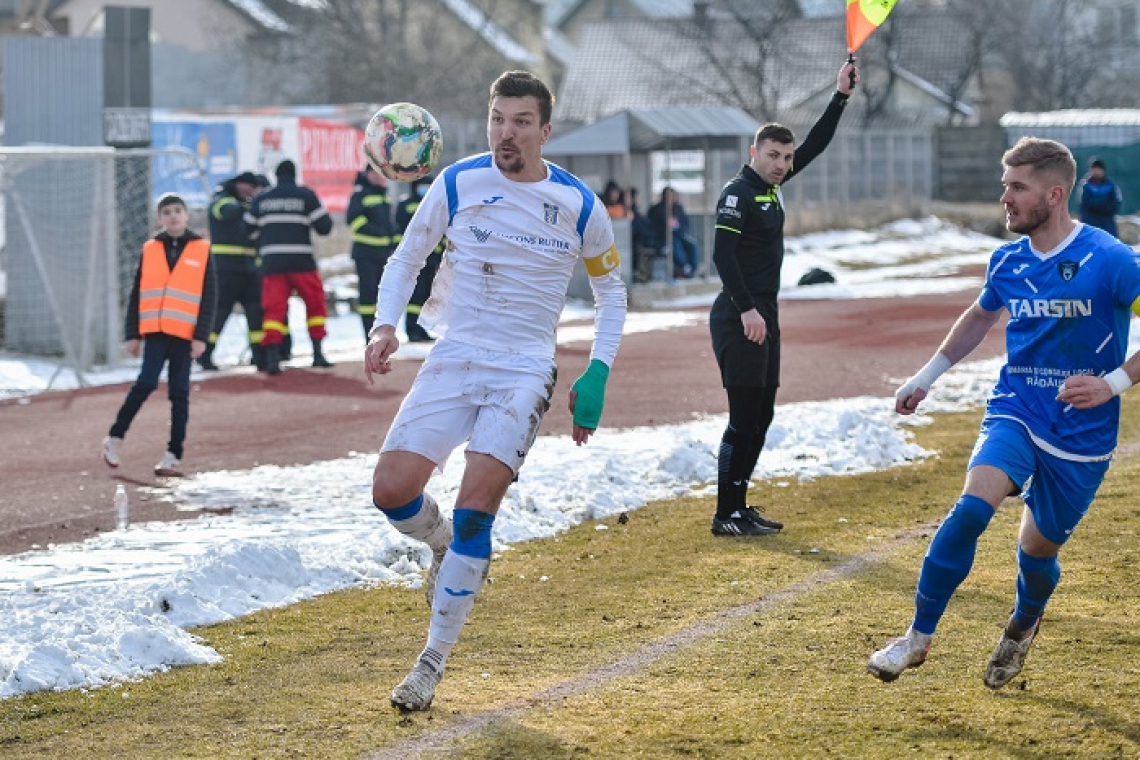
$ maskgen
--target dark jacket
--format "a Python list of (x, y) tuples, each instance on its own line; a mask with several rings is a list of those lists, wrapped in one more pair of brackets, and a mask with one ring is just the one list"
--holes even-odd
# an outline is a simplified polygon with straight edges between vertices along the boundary
[[(654, 247), (664, 247), (666, 240), (666, 229), (667, 219), (664, 200), (662, 200), (650, 207), (647, 214), (648, 224), (648, 231)], [(671, 237), (685, 236), (690, 235), (690, 223), (689, 218), (683, 207), (678, 201), (673, 204), (673, 215), (677, 222), (677, 227), (672, 230)]]
[(368, 179), (366, 172), (359, 172), (356, 178), (354, 190), (349, 202), (346, 217), (348, 225), (353, 232), (353, 244), (350, 252), (353, 259), (365, 258), (386, 259), (397, 241), (395, 228), (393, 224), (391, 203), (388, 188), (372, 184)]
[(236, 193), (234, 178), (220, 185), (211, 200), (208, 211), (208, 224), (213, 262), (219, 272), (236, 271), (249, 271), (255, 268), (256, 254), (256, 246), (244, 219), (248, 204)]
[(1081, 182), (1079, 188), (1080, 221), (1104, 230), (1115, 236), (1117, 235), (1116, 215), (1119, 211), (1122, 201), (1122, 193), (1116, 184), (1106, 177), (1098, 181), (1091, 177), (1086, 177)]
[[(204, 342), (208, 342), (217, 308), (217, 283), (212, 254), (208, 259), (203, 284), (203, 291), (196, 324), (192, 339)], [(125, 317), (124, 334), (127, 340), (136, 340), (141, 338), (139, 330), (139, 310), (142, 263), (141, 258), (136, 272)], [(202, 239), (195, 233), (187, 229), (186, 234), (178, 238), (172, 238), (166, 231), (156, 234), (153, 238), (163, 242), (168, 264), (172, 271), (188, 241)]]
[[(422, 182), (425, 189), (428, 183), (421, 180), (412, 186), (412, 194), (406, 196), (397, 204), (395, 212), (395, 239), (397, 243), (401, 240), (403, 235), (420, 205), (423, 198), (415, 192)], [(433, 255), (442, 254), (446, 247), (446, 237), (443, 237), (432, 252)]]
[[(770, 322), (774, 322), (784, 250), (783, 234), (785, 214), (780, 188), (764, 181), (748, 164), (725, 185), (717, 204), (716, 228), (713, 258), (723, 285), (722, 295), (714, 302), (710, 318), (738, 320), (741, 313), (756, 307)], [(783, 179), (785, 183), (807, 167), (831, 142), (848, 99), (836, 92), (824, 113), (795, 150), (792, 167)]]
[(321, 235), (328, 235), (332, 228), (332, 219), (312, 189), (297, 184), (292, 177), (278, 177), (278, 185), (255, 198), (245, 216), (245, 221), (255, 236), (262, 269), (265, 274), (313, 271), (317, 269), (311, 235), (313, 231)]

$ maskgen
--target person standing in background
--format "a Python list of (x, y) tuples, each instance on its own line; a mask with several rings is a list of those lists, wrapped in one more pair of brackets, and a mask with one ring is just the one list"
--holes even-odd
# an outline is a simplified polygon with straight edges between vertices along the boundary
[(312, 367), (325, 368), (334, 366), (324, 356), (321, 343), (326, 335), (327, 304), (314, 253), (312, 234), (329, 235), (333, 221), (314, 191), (296, 183), (296, 165), (290, 160), (284, 160), (276, 167), (277, 185), (255, 198), (245, 216), (245, 221), (256, 237), (258, 254), (261, 260), (263, 282), (262, 297), (266, 372), (271, 375), (280, 375), (280, 348), (288, 322), (288, 299), (296, 291), (305, 303), (308, 329), (313, 347)]
[(235, 305), (240, 302), (246, 319), (248, 338), (254, 364), (260, 371), (265, 369), (264, 355), (261, 344), (262, 334), (261, 279), (258, 266), (256, 247), (244, 220), (245, 213), (254, 196), (262, 188), (258, 177), (250, 172), (244, 172), (220, 184), (212, 199), (208, 211), (208, 222), (212, 263), (218, 279), (218, 307), (205, 352), (197, 360), (203, 370), (218, 370), (212, 356), (219, 336)]
[(1081, 180), (1078, 190), (1080, 217), (1081, 221), (1104, 230), (1114, 236), (1118, 234), (1116, 218), (1122, 203), (1122, 194), (1118, 186), (1107, 176), (1105, 163), (1098, 158), (1093, 158), (1090, 163), (1089, 173)]
[[(419, 323), (419, 317), (424, 305), (430, 297), (433, 283), (447, 244), (447, 240), (445, 236), (436, 246), (428, 257), (417, 278), (416, 285), (405, 312), (405, 331), (410, 342), (430, 342), (436, 340)], [(401, 239), (434, 178), (429, 175), (415, 181), (410, 188), (410, 193), (396, 206), (397, 243)]]
[(213, 322), (217, 300), (217, 286), (211, 260), (209, 244), (188, 228), (189, 214), (183, 198), (171, 193), (162, 195), (157, 204), (158, 217), (163, 230), (144, 244), (125, 319), (126, 349), (131, 356), (138, 356), (141, 348), (143, 360), (138, 377), (126, 396), (102, 445), (103, 459), (109, 467), (120, 466), (124, 437), (141, 407), (157, 387), (163, 367), (167, 368), (168, 397), (171, 403), (171, 426), (166, 452), (154, 469), (157, 476), (177, 476), (182, 474), (181, 465), (189, 416), (190, 379), (193, 360), (203, 355)]
[(351, 252), (358, 278), (358, 312), (361, 318), (366, 342), (375, 318), (377, 293), (384, 266), (397, 241), (393, 224), (391, 202), (387, 182), (371, 165), (367, 165), (357, 176), (346, 214), (353, 241)]

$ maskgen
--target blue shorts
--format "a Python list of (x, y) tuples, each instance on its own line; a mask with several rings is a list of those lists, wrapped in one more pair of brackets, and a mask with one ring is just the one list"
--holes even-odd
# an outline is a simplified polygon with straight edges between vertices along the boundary
[(1042, 535), (1059, 546), (1065, 543), (1086, 513), (1109, 467), (1109, 461), (1077, 462), (1060, 458), (1044, 451), (1034, 443), (1026, 427), (1013, 419), (985, 417), (968, 468), (978, 465), (989, 465), (1002, 470), (1021, 489), (1024, 502), (1030, 510)]

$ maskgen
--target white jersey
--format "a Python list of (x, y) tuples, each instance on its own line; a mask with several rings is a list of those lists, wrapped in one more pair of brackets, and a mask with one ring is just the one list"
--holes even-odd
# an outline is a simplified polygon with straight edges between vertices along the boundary
[(433, 182), (385, 269), (378, 293), (377, 324), (395, 325), (403, 313), (423, 263), (443, 236), (447, 236), (447, 248), (419, 321), (447, 340), (526, 356), (548, 358), (554, 355), (556, 329), (576, 262), (584, 258), (597, 306), (595, 343), (591, 357), (612, 365), (625, 321), (626, 297), (609, 217), (596, 195), (571, 174), (547, 161), (547, 178), (531, 183), (511, 181), (495, 165), (491, 153), (484, 153), (451, 165)]

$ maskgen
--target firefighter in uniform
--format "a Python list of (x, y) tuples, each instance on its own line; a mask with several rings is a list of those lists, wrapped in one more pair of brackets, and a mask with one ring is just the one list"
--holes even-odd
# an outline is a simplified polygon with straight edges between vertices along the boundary
[[(428, 257), (418, 276), (415, 288), (407, 306), (405, 316), (405, 330), (410, 342), (429, 342), (435, 339), (418, 322), (422, 308), (430, 296), (433, 281), (446, 248), (447, 240), (445, 236)], [(433, 181), (432, 176), (426, 176), (412, 183), (409, 195), (402, 199), (396, 208), (396, 243), (400, 241), (422, 199)]]
[(280, 375), (281, 346), (288, 324), (288, 299), (295, 291), (305, 303), (308, 330), (313, 347), (312, 367), (332, 367), (322, 352), (322, 342), (326, 334), (327, 304), (314, 253), (312, 234), (327, 235), (332, 231), (332, 219), (316, 194), (310, 188), (297, 184), (295, 163), (285, 159), (276, 168), (277, 185), (254, 198), (244, 218), (256, 239), (262, 274), (263, 338), (266, 370), (269, 375)]
[(348, 204), (347, 221), (352, 233), (353, 242), (351, 252), (358, 278), (358, 312), (361, 318), (366, 341), (375, 319), (378, 288), (385, 264), (394, 248), (395, 242), (391, 203), (386, 180), (369, 165), (357, 175), (353, 193)]
[(244, 172), (220, 184), (212, 199), (208, 211), (210, 251), (218, 282), (218, 307), (205, 353), (197, 360), (204, 370), (218, 370), (212, 356), (218, 338), (235, 304), (240, 303), (246, 317), (249, 342), (254, 363), (260, 371), (265, 369), (261, 343), (262, 329), (261, 281), (256, 258), (256, 248), (243, 219), (250, 202), (261, 187), (257, 176), (250, 172)]
[(780, 531), (782, 523), (766, 518), (747, 504), (747, 489), (774, 415), (780, 365), (780, 339), (777, 302), (784, 251), (783, 229), (785, 213), (780, 185), (802, 170), (825, 149), (833, 137), (850, 94), (858, 80), (858, 71), (852, 60), (839, 70), (836, 92), (825, 111), (797, 149), (792, 131), (778, 124), (765, 124), (759, 129), (750, 150), (750, 162), (726, 184), (718, 200), (713, 258), (724, 287), (711, 308), (710, 326), (713, 348), (729, 403), (729, 420), (719, 448), (717, 506), (711, 530), (717, 536), (762, 535)]

